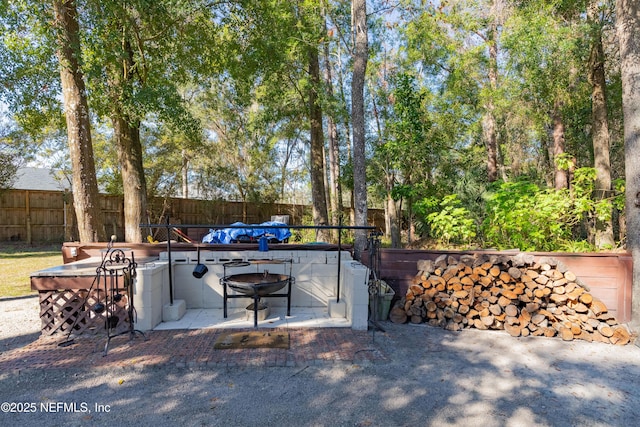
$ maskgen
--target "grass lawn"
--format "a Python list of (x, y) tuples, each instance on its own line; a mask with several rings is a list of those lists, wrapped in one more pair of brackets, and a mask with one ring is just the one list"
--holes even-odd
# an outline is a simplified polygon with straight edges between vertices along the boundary
[(39, 270), (62, 264), (62, 259), (61, 244), (37, 245), (15, 244), (7, 242), (0, 242), (0, 297), (10, 297), (23, 296), (37, 293), (31, 290), (30, 283), (30, 273)]

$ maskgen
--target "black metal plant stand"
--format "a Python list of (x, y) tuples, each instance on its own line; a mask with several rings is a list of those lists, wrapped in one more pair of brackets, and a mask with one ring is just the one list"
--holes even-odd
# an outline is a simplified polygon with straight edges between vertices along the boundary
[[(131, 251), (131, 257), (125, 256), (125, 248), (119, 248), (115, 249), (108, 247), (101, 264), (96, 271), (97, 277), (98, 289), (102, 288), (105, 296), (104, 302), (100, 301), (93, 306), (93, 311), (98, 314), (104, 313), (107, 336), (103, 356), (107, 355), (108, 350), (111, 339), (128, 333), (132, 341), (136, 333), (140, 334), (146, 342), (147, 338), (143, 332), (134, 328), (134, 322), (136, 314), (133, 299), (134, 295), (133, 282), (136, 275), (136, 269), (137, 265), (135, 261), (133, 251)], [(123, 309), (125, 305), (129, 324), (128, 329), (118, 333), (116, 329), (119, 322), (118, 312)]]
[(374, 231), (370, 233), (368, 241), (369, 249), (369, 269), (370, 273), (369, 282), (369, 294), (373, 296), (373, 305), (370, 309), (370, 319), (369, 321), (374, 328), (383, 332), (384, 330), (377, 320), (378, 312), (379, 297), (381, 289), (380, 273), (381, 259), (380, 245), (381, 247), (380, 236), (382, 233)]

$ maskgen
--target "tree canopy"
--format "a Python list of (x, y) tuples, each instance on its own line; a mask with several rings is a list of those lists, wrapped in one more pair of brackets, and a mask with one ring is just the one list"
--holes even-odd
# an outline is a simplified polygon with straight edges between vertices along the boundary
[[(622, 248), (626, 241), (624, 132), (620, 51), (614, 25), (618, 14), (613, 1), (561, 0), (508, 1), (504, 0), (360, 1), (330, 0), (276, 1), (136, 0), (127, 2), (76, 0), (79, 28), (78, 64), (85, 79), (97, 178), (102, 190), (136, 197), (131, 223), (147, 215), (146, 196), (180, 196), (262, 202), (313, 203), (315, 223), (340, 221), (335, 211), (349, 206), (361, 222), (365, 206), (385, 208), (391, 246), (417, 244), (545, 250), (586, 250)], [(72, 170), (67, 144), (52, 5), (31, 0), (3, 2), (0, 8), (0, 100), (8, 113), (0, 137), (3, 156), (18, 152), (28, 161)], [(603, 173), (602, 148), (608, 146), (609, 180)], [(46, 150), (60, 160), (54, 166)], [(601, 237), (605, 228), (611, 239)]]

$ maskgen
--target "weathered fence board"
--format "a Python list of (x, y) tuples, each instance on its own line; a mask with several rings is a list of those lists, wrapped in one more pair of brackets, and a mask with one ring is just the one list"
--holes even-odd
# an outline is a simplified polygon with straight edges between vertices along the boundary
[[(6, 190), (0, 194), (0, 241), (57, 242), (77, 240), (77, 229), (72, 194), (59, 191), (17, 190)], [(289, 224), (303, 224), (303, 218), (310, 213), (310, 206), (269, 203), (251, 203), (171, 198), (152, 198), (148, 201), (149, 223), (158, 223), (166, 221), (166, 214), (170, 215), (170, 221), (174, 224), (230, 224), (235, 222), (258, 223), (270, 220), (273, 215), (289, 215)], [(117, 236), (119, 240), (124, 240), (123, 196), (101, 195), (100, 202), (106, 234)], [(369, 209), (370, 223), (384, 230), (384, 211), (376, 209)], [(197, 240), (207, 233), (208, 229), (189, 229), (189, 236)]]

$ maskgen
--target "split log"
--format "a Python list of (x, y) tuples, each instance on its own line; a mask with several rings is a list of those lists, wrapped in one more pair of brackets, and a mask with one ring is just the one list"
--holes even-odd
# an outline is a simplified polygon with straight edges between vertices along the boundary
[(507, 271), (510, 276), (514, 279), (520, 279), (522, 276), (522, 272), (519, 268), (515, 267), (509, 267), (509, 268)]
[(435, 265), (433, 261), (431, 260), (419, 260), (417, 263), (417, 267), (419, 271), (423, 271), (423, 272), (431, 274), (435, 271)]
[(502, 314), (502, 307), (498, 304), (493, 304), (489, 306), (489, 312), (495, 316)]
[(519, 311), (516, 305), (511, 304), (507, 306), (506, 306), (504, 310), (507, 315), (507, 316), (511, 316), (515, 317), (518, 315)]
[(566, 341), (570, 341), (574, 339), (574, 335), (571, 330), (570, 328), (562, 327), (559, 332), (560, 332), (561, 338)]
[(495, 319), (493, 315), (484, 315), (486, 316), (481, 316), (481, 318), (480, 319), (483, 324), (488, 327), (492, 325), (493, 324)]
[(624, 326), (620, 325), (615, 327), (613, 331), (613, 335), (609, 338), (612, 344), (620, 345), (624, 345), (628, 344), (631, 340), (631, 335), (627, 329)]
[(428, 260), (418, 261), (418, 273), (412, 281), (406, 294), (391, 311), (389, 319), (394, 323), (423, 322), (453, 330), (465, 328), (490, 329), (502, 329), (514, 336), (559, 336), (565, 340), (580, 339), (590, 341), (600, 341), (623, 345), (630, 342), (633, 338), (627, 329), (620, 325), (602, 302), (594, 298), (585, 285), (566, 267), (552, 258), (542, 258), (536, 262), (534, 256), (527, 254), (518, 254), (511, 256), (486, 254), (460, 256), (442, 255), (433, 261)]
[(504, 328), (511, 336), (516, 337), (520, 336), (522, 332), (522, 328), (518, 325), (510, 325), (504, 324)]
[(571, 282), (575, 282), (576, 278), (577, 278), (575, 274), (574, 273), (570, 271), (566, 271), (564, 274), (564, 278), (568, 281)]
[(406, 311), (401, 307), (397, 307), (396, 305), (390, 312), (389, 317), (390, 321), (394, 323), (403, 324), (407, 322), (407, 316)]
[(597, 330), (598, 332), (605, 337), (609, 338), (613, 336), (614, 332), (612, 328), (607, 324), (602, 322), (598, 325)]
[(589, 293), (584, 293), (580, 295), (579, 300), (581, 302), (586, 305), (591, 305), (592, 301), (593, 303), (593, 298), (591, 294)]
[(599, 300), (593, 300), (590, 306), (590, 308), (596, 317), (608, 311), (606, 305)]

